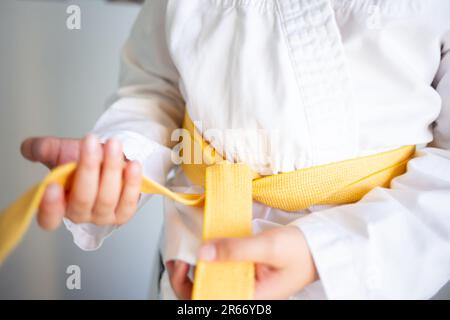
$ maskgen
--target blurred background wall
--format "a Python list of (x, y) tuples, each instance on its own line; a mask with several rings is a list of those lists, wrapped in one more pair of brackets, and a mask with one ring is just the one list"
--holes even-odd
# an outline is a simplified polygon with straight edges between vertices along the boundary
[[(139, 9), (139, 5), (99, 0), (0, 0), (0, 208), (4, 207), (46, 174), (47, 170), (40, 165), (27, 162), (21, 158), (19, 151), (20, 142), (26, 137), (36, 135), (53, 135), (71, 137), (80, 137), (90, 130), (105, 106), (105, 102), (117, 87), (119, 51), (127, 36)], [(105, 241), (101, 249), (94, 252), (83, 252), (74, 245), (70, 235), (63, 226), (56, 232), (48, 233), (39, 229), (35, 222), (19, 247), (0, 269), (0, 299), (115, 299), (140, 299), (155, 298), (155, 285), (152, 281), (156, 263), (158, 241), (162, 219), (162, 200), (155, 196), (131, 222), (117, 231)], [(66, 9), (71, 3), (81, 7), (81, 30), (67, 30), (66, 25)], [(81, 290), (67, 290), (66, 285), (66, 270), (69, 265), (78, 265), (81, 269)], [(446, 286), (435, 298), (450, 299), (450, 285)]]
[[(54, 0), (0, 0), (0, 208), (5, 207), (29, 187), (40, 180), (48, 172), (42, 165), (30, 163), (22, 159), (19, 152), (20, 142), (26, 137), (36, 135), (53, 135), (71, 137), (80, 137), (90, 130), (105, 106), (105, 102), (117, 88), (119, 60), (119, 51), (127, 36), (140, 7), (136, 4), (112, 3), (101, 0), (58, 1)], [(155, 197), (130, 223), (117, 231), (105, 241), (101, 249), (94, 252), (83, 252), (74, 245), (70, 233), (63, 227), (52, 233), (41, 231), (34, 222), (30, 231), (19, 247), (0, 269), (0, 299), (95, 298), (101, 299), (118, 298), (154, 298), (151, 281), (162, 219), (161, 199)], [(67, 290), (66, 285), (66, 268), (70, 265), (78, 265), (81, 269), (81, 290)], [(77, 4), (81, 9), (81, 30), (70, 30), (66, 29), (67, 7), (71, 4)]]

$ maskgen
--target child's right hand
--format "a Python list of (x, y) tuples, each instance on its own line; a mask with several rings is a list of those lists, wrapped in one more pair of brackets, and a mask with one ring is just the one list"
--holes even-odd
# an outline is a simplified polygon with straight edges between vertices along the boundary
[(79, 162), (70, 191), (66, 192), (60, 184), (52, 184), (48, 186), (41, 202), (37, 218), (40, 226), (45, 229), (52, 230), (58, 227), (64, 216), (75, 223), (81, 223), (90, 222), (98, 225), (125, 224), (135, 213), (140, 194), (140, 189), (142, 176), (140, 163), (133, 161), (125, 161), (121, 144), (116, 140), (108, 140), (103, 146), (95, 136), (89, 135), (83, 139), (69, 139), (49, 137), (30, 138), (25, 140), (21, 146), (22, 155), (28, 160), (40, 162), (50, 168), (69, 162)]

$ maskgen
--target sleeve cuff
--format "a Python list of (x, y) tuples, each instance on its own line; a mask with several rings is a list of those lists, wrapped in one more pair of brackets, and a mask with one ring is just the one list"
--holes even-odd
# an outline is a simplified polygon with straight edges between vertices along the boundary
[(74, 243), (81, 249), (85, 251), (90, 251), (97, 250), (102, 244), (105, 239), (110, 236), (117, 227), (116, 225), (99, 226), (94, 224), (88, 223), (84, 223), (76, 224), (65, 218), (63, 219), (65, 227), (72, 233)]
[[(338, 225), (334, 225), (332, 221), (329, 221), (318, 213), (314, 213), (289, 223), (299, 228), (304, 235), (310, 249), (312, 255), (321, 281), (328, 299), (362, 299), (366, 298), (365, 289), (357, 275), (356, 271), (355, 260), (351, 248), (351, 240), (343, 233)], [(333, 208), (325, 211), (333, 210)]]
[(99, 137), (101, 143), (105, 143), (109, 139), (113, 138), (117, 139), (122, 143), (124, 151), (126, 158), (130, 160), (134, 160), (138, 161), (142, 163), (157, 147), (157, 143), (151, 141), (139, 134), (134, 132), (125, 132), (122, 130), (118, 132), (111, 131), (105, 132), (98, 132), (94, 130), (91, 132)]

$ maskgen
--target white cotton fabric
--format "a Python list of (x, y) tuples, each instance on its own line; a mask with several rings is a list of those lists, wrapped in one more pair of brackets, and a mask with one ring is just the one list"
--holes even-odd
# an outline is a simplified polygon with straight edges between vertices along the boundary
[[(431, 298), (450, 278), (450, 0), (175, 0), (153, 0), (146, 3), (123, 50), (121, 84), (114, 101), (101, 117), (93, 131), (105, 139), (116, 136), (124, 143), (126, 157), (142, 162), (145, 175), (164, 183), (172, 164), (170, 154), (172, 130), (179, 127), (186, 108), (193, 120), (201, 120), (199, 127), (211, 144), (233, 161), (245, 162), (261, 174), (274, 174), (375, 153), (407, 145), (417, 145), (419, 150), (414, 160), (410, 161), (407, 173), (394, 180), (390, 189), (376, 188), (358, 203), (333, 207), (319, 206), (295, 213), (289, 213), (254, 203), (254, 233), (289, 223), (299, 227), (309, 244), (321, 280), (307, 287), (292, 298), (332, 299)], [(196, 253), (200, 245), (202, 220), (201, 209), (184, 206), (165, 199), (165, 240), (162, 247), (164, 261), (180, 259), (195, 265)], [(97, 248), (114, 227), (79, 226), (68, 223), (76, 242), (83, 249)], [(181, 192), (197, 191), (178, 168), (167, 184)], [(172, 298), (173, 294), (164, 274), (161, 287), (163, 297)], [(217, 134), (228, 129), (243, 130), (240, 137)], [(270, 149), (262, 147), (270, 136)], [(259, 132), (256, 139), (246, 132)]]

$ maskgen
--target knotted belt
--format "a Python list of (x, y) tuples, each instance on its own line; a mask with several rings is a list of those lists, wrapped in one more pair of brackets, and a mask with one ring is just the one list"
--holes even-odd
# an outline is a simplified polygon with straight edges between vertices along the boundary
[[(375, 187), (389, 187), (391, 179), (405, 172), (407, 163), (413, 157), (415, 150), (415, 146), (406, 146), (395, 150), (364, 157), (263, 177), (254, 172), (245, 164), (236, 164), (225, 161), (200, 135), (190, 118), (186, 115), (183, 126), (191, 139), (190, 149), (200, 148), (204, 160), (198, 164), (182, 163), (184, 172), (194, 184), (204, 186), (205, 194), (187, 194), (174, 192), (147, 177), (143, 178), (141, 189), (142, 193), (160, 194), (185, 205), (194, 206), (204, 206), (203, 241), (226, 237), (243, 237), (251, 235), (252, 199), (268, 206), (288, 211), (299, 211), (318, 204), (340, 204), (356, 202)], [(214, 262), (198, 261), (194, 278), (192, 299), (252, 299), (254, 292), (254, 262)], [(9, 207), (0, 213), (0, 263), (13, 250), (27, 230), (47, 186), (51, 183), (58, 183), (69, 189), (71, 178), (76, 169), (76, 162), (54, 168), (42, 181), (27, 192)]]

